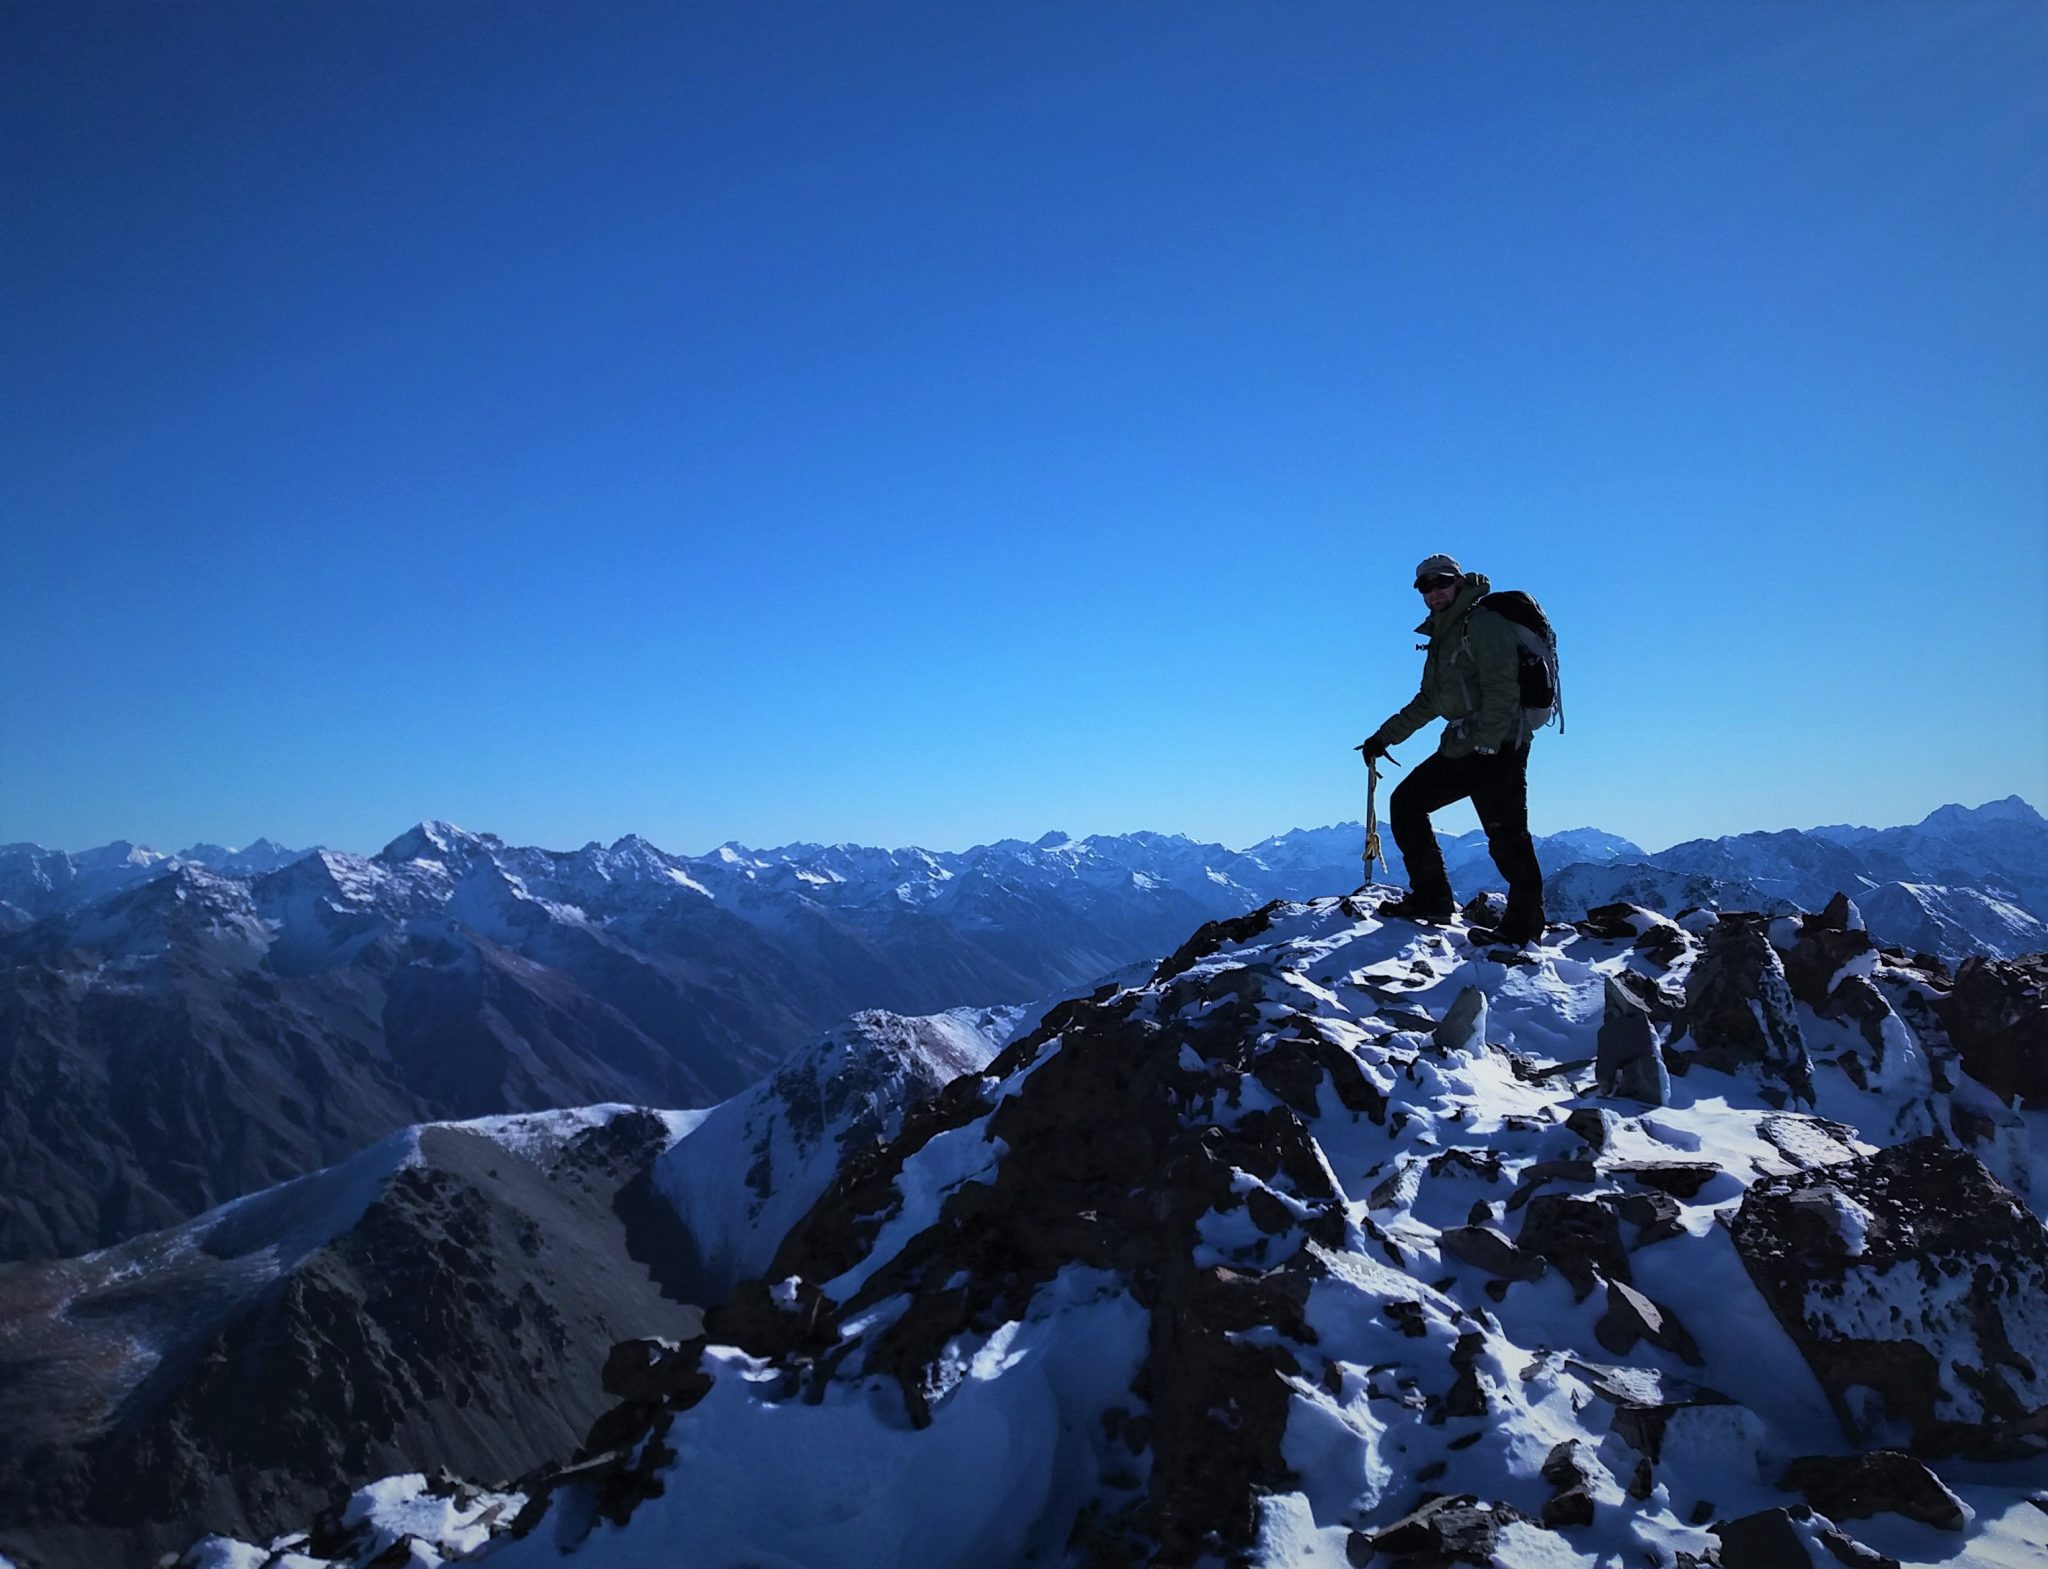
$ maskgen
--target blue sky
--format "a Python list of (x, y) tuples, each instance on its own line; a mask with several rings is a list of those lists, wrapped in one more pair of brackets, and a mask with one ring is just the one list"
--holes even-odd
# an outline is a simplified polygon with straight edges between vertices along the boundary
[(675, 849), (808, 838), (955, 847), (1006, 835), (1161, 828), (1232, 843), (1361, 814), (1364, 776), (1350, 747), (1414, 690), (1414, 561), (1439, 549), (1546, 603), (1563, 639), (1569, 730), (1538, 739), (1531, 816), (1539, 832), (1591, 822), (1643, 841), (1843, 820), (1907, 822), (1942, 802), (2048, 791), (2048, 7), (2027, 3), (1092, 4), (110, 5), (86, 2), (0, 11), (0, 841), (295, 841), (370, 849), (427, 815), (555, 846), (636, 831)]

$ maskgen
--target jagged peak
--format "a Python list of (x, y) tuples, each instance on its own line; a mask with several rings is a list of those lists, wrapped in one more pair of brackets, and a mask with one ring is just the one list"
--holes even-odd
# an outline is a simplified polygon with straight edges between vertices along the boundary
[(384, 861), (434, 860), (449, 855), (475, 851), (500, 842), (495, 835), (473, 833), (447, 820), (428, 819), (421, 821), (388, 843), (374, 858)]
[(599, 856), (607, 865), (660, 875), (669, 873), (678, 859), (640, 834), (628, 833), (617, 838), (606, 848), (593, 842), (583, 853)]

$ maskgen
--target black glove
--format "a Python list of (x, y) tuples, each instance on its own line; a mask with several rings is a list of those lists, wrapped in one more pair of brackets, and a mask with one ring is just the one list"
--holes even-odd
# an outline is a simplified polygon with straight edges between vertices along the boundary
[(1376, 735), (1357, 745), (1355, 749), (1360, 751), (1367, 764), (1386, 756), (1386, 745)]

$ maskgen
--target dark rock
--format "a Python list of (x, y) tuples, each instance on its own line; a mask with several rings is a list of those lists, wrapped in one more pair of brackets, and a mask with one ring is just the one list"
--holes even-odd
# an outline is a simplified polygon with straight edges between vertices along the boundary
[[(1606, 973), (1604, 978), (1619, 988), (1648, 1015), (1652, 1022), (1662, 1026), (1673, 1024), (1683, 1011), (1683, 996), (1667, 989), (1661, 981), (1637, 970), (1623, 969)], [(1638, 950), (1655, 940), (1657, 934), (1653, 932), (1637, 940)], [(1669, 967), (1670, 958), (1656, 959), (1660, 966)], [(1680, 943), (1682, 952), (1683, 936), (1674, 932)]]
[(1410, 1338), (1423, 1338), (1428, 1330), (1421, 1303), (1413, 1300), (1395, 1300), (1384, 1303), (1381, 1310), (1382, 1316), (1401, 1331), (1404, 1336)]
[(1387, 1113), (1386, 1099), (1366, 1076), (1350, 1052), (1324, 1036), (1313, 1018), (1299, 1014), (1293, 1021), (1300, 1035), (1279, 1038), (1261, 1055), (1255, 1067), (1255, 1077), (1285, 1103), (1305, 1117), (1313, 1117), (1320, 1112), (1319, 1088), (1326, 1080), (1345, 1109), (1384, 1124)]
[(1368, 1207), (1372, 1209), (1402, 1208), (1412, 1202), (1420, 1181), (1412, 1164), (1397, 1161), (1394, 1169), (1373, 1186), (1368, 1195)]
[(1667, 1104), (1670, 1092), (1669, 1076), (1661, 1054), (1660, 1032), (1643, 1003), (1612, 976), (1605, 981), (1603, 1015), (1596, 1041), (1595, 1080), (1599, 1094), (1627, 1098), (1653, 1105)]
[(1597, 1180), (1597, 1169), (1592, 1161), (1581, 1159), (1560, 1159), (1534, 1162), (1523, 1169), (1516, 1189), (1508, 1201), (1508, 1210), (1513, 1211), (1523, 1208), (1540, 1189), (1552, 1182), (1567, 1182), (1588, 1186)]
[(1457, 1376), (1446, 1395), (1442, 1411), (1445, 1417), (1482, 1417), (1487, 1409), (1487, 1402), (1477, 1374), (1477, 1359), (1484, 1346), (1486, 1336), (1473, 1330), (1460, 1335), (1450, 1356), (1450, 1363)]
[(1245, 1195), (1247, 1210), (1255, 1226), (1264, 1234), (1279, 1235), (1291, 1229), (1294, 1223), (1293, 1215), (1284, 1202), (1268, 1188), (1256, 1186)]
[(1468, 986), (1461, 990), (1433, 1033), (1432, 1039), (1436, 1049), (1448, 1055), (1462, 1052), (1485, 1043), (1488, 1009), (1485, 994), (1474, 987)]
[(1547, 1529), (1559, 1529), (1591, 1525), (1595, 1518), (1595, 1503), (1589, 1488), (1584, 1483), (1565, 1489), (1549, 1498), (1542, 1506), (1539, 1517), (1540, 1523)]
[(1433, 1499), (1372, 1537), (1371, 1546), (1399, 1566), (1412, 1559), (1425, 1563), (1486, 1565), (1491, 1563), (1499, 1531), (1504, 1525), (1527, 1518), (1509, 1505), (1481, 1503), (1475, 1495), (1466, 1494)]
[(1782, 1086), (1792, 1097), (1812, 1103), (1812, 1067), (1796, 1017), (1792, 991), (1779, 955), (1770, 944), (1762, 921), (1727, 915), (1708, 930), (1704, 951), (1687, 978), (1682, 1023), (1689, 1045), (1669, 1052), (1673, 1070), (1696, 1063), (1724, 1072), (1753, 1071)]
[(1663, 1192), (1654, 1192), (1620, 1195), (1610, 1201), (1620, 1219), (1637, 1228), (1634, 1245), (1637, 1249), (1684, 1234), (1680, 1219), (1681, 1210), (1677, 1201)]
[(1807, 916), (1802, 924), (1805, 929), (1843, 932), (1862, 929), (1863, 923), (1861, 913), (1846, 893), (1838, 890), (1818, 914)]
[(1496, 1278), (1512, 1280), (1533, 1280), (1540, 1277), (1545, 1267), (1543, 1260), (1525, 1252), (1502, 1233), (1489, 1226), (1471, 1225), (1444, 1230), (1440, 1238), (1440, 1251), (1442, 1255), (1471, 1265)]
[[(1691, 951), (1692, 943), (1687, 933), (1674, 922), (1660, 921), (1653, 924), (1638, 937), (1635, 944), (1636, 950), (1653, 963), (1667, 969)], [(1659, 1010), (1659, 1000), (1663, 995), (1660, 988), (1651, 999), (1652, 1017), (1667, 1023), (1667, 1016)], [(1669, 1017), (1675, 1018), (1677, 1010), (1674, 1006)]]
[(1497, 928), (1505, 918), (1506, 900), (1503, 894), (1493, 891), (1486, 891), (1475, 895), (1460, 908), (1459, 914), (1471, 927), (1489, 932)]
[(1734, 1519), (1714, 1523), (1708, 1530), (1719, 1540), (1722, 1563), (1744, 1569), (1813, 1569), (1814, 1560), (1807, 1541), (1786, 1509), (1772, 1508)]
[(1629, 1496), (1639, 1501), (1647, 1501), (1654, 1493), (1655, 1483), (1652, 1461), (1646, 1456), (1639, 1460), (1631, 1475), (1627, 1488)]
[(1649, 913), (1636, 906), (1624, 903), (1614, 903), (1590, 908), (1583, 919), (1576, 923), (1578, 929), (1591, 936), (1606, 940), (1621, 940), (1635, 937), (1642, 918)]
[(645, 1337), (615, 1343), (600, 1374), (604, 1390), (620, 1400), (648, 1402), (687, 1399), (692, 1403), (711, 1387), (712, 1379), (698, 1368), (704, 1340), (683, 1343), (663, 1338)]
[(1521, 1252), (1539, 1257), (1558, 1270), (1571, 1283), (1576, 1299), (1583, 1300), (1600, 1276), (1625, 1281), (1632, 1279), (1616, 1216), (1610, 1209), (1594, 1200), (1558, 1195), (1541, 1195), (1530, 1201), (1517, 1240)]
[(1578, 1453), (1582, 1446), (1578, 1440), (1564, 1440), (1552, 1447), (1541, 1466), (1540, 1475), (1544, 1481), (1557, 1488), (1571, 1487), (1587, 1481), (1589, 1474), (1579, 1460)]
[(1231, 943), (1244, 943), (1268, 929), (1277, 913), (1285, 906), (1285, 901), (1276, 900), (1243, 915), (1209, 922), (1200, 927), (1185, 943), (1158, 966), (1151, 979), (1155, 984), (1178, 976)]
[(1565, 1120), (1565, 1126), (1584, 1140), (1594, 1153), (1604, 1153), (1611, 1141), (1613, 1129), (1617, 1120), (1612, 1113), (1593, 1107), (1580, 1107), (1569, 1113)]
[(1952, 1492), (1921, 1461), (1894, 1450), (1847, 1455), (1806, 1457), (1793, 1461), (1776, 1483), (1781, 1489), (1801, 1492), (1815, 1509), (1837, 1521), (1890, 1512), (1945, 1530), (1961, 1531), (1967, 1522), (1964, 1507)]
[(1745, 1198), (1729, 1229), (1745, 1269), (1816, 1375), (1853, 1442), (1896, 1446), (1902, 1439), (1915, 1453), (2005, 1456), (2039, 1453), (2048, 1429), (2048, 1327), (2032, 1306), (2048, 1294), (2048, 1230), (1973, 1157), (1931, 1136), (1863, 1157), (1757, 1183)]
[[(556, 1495), (568, 1489), (577, 1492), (588, 1502), (579, 1512), (585, 1532), (597, 1519), (623, 1524), (640, 1501), (660, 1496), (666, 1487), (661, 1473), (677, 1456), (664, 1440), (674, 1420), (673, 1413), (657, 1408), (645, 1408), (649, 1425), (628, 1435), (630, 1441), (621, 1447), (587, 1454), (566, 1465), (551, 1467), (521, 1479), (518, 1486), (529, 1498), (509, 1527), (512, 1537), (526, 1536), (545, 1518)], [(564, 1548), (574, 1544), (564, 1539)]]
[(1553, 1496), (1543, 1505), (1539, 1522), (1550, 1529), (1591, 1524), (1594, 1518), (1594, 1503), (1590, 1487), (1590, 1474), (1579, 1458), (1580, 1443), (1575, 1440), (1566, 1440), (1554, 1446), (1545, 1459), (1540, 1472), (1542, 1479), (1554, 1489)]
[(1899, 1561), (1877, 1551), (1858, 1541), (1837, 1528), (1826, 1528), (1820, 1532), (1820, 1543), (1836, 1561), (1853, 1569), (1902, 1569)]
[[(663, 1408), (658, 1402), (626, 1401), (599, 1416), (592, 1425), (578, 1453), (578, 1459), (586, 1459), (612, 1452), (623, 1451), (650, 1432), (663, 1417)], [(704, 1385), (708, 1391), (709, 1381), (707, 1377)]]
[(814, 1282), (797, 1276), (790, 1300), (783, 1300), (769, 1280), (742, 1281), (723, 1302), (706, 1312), (704, 1321), (707, 1338), (717, 1343), (740, 1347), (757, 1356), (775, 1357), (797, 1352), (818, 1352), (830, 1347), (837, 1335), (830, 1322), (830, 1302)]
[(1646, 1340), (1696, 1366), (1702, 1360), (1696, 1343), (1672, 1311), (1654, 1302), (1626, 1283), (1610, 1279), (1607, 1284), (1607, 1311), (1595, 1325), (1595, 1335), (1603, 1347), (1619, 1356), (1629, 1354), (1639, 1341)]
[(1797, 999), (1818, 1011), (1825, 1011), (1836, 988), (1835, 979), (1845, 965), (1874, 949), (1874, 941), (1866, 931), (1822, 924), (1811, 916), (1801, 923), (1799, 938), (1781, 954), (1789, 983)]
[(1650, 1161), (1618, 1163), (1606, 1169), (1613, 1175), (1626, 1177), (1639, 1184), (1688, 1201), (1696, 1197), (1706, 1184), (1723, 1174), (1720, 1167), (1709, 1162)]
[(1490, 1183), (1499, 1181), (1502, 1173), (1501, 1155), (1495, 1150), (1483, 1148), (1474, 1149), (1461, 1146), (1446, 1150), (1429, 1158), (1426, 1169), (1432, 1177), (1454, 1176), (1464, 1172)]
[(1320, 1090), (1325, 1074), (1324, 1066), (1317, 1058), (1310, 1040), (1301, 1036), (1280, 1037), (1260, 1055), (1253, 1069), (1253, 1076), (1279, 1100), (1303, 1117), (1315, 1117), (1320, 1111)]
[(1954, 988), (1935, 1007), (1966, 1072), (2008, 1101), (2015, 1097), (2030, 1108), (2048, 1107), (2048, 954), (2036, 954), (2012, 962), (1973, 957), (1965, 960), (1956, 973)]

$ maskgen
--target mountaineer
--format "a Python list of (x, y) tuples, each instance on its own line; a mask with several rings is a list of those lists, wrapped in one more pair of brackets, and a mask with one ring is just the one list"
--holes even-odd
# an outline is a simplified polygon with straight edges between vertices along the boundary
[(1486, 576), (1465, 572), (1452, 557), (1438, 553), (1419, 564), (1414, 581), (1431, 614), (1416, 630), (1429, 636), (1419, 693), (1358, 747), (1370, 765), (1434, 718), (1447, 721), (1437, 752), (1416, 767), (1391, 795), (1390, 824), (1408, 871), (1410, 890), (1380, 913), (1424, 922), (1447, 922), (1454, 911), (1453, 895), (1428, 814), (1469, 796), (1487, 836), (1491, 857), (1507, 883), (1506, 913), (1495, 935), (1502, 942), (1527, 943), (1540, 939), (1544, 926), (1542, 877), (1527, 822), (1527, 766), (1532, 734), (1557, 712), (1556, 639), (1536, 602), (1520, 592), (1492, 593)]

